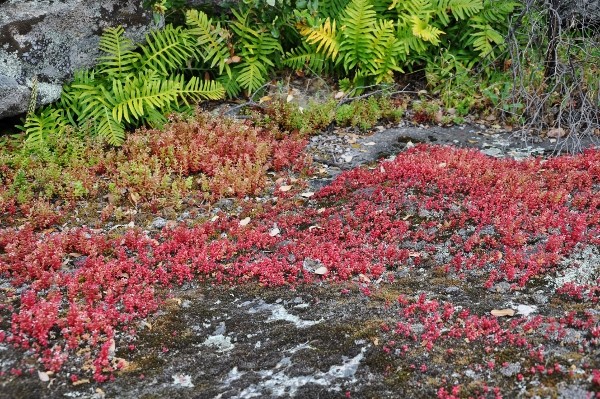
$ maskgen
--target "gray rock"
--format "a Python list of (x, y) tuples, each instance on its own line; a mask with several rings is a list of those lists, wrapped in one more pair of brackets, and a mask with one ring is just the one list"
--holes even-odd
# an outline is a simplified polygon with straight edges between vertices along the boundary
[(167, 222), (164, 218), (159, 217), (155, 219), (154, 219), (152, 223), (151, 224), (151, 228), (157, 229), (161, 229), (165, 227)]
[(32, 79), (37, 76), (38, 80), (38, 105), (47, 104), (60, 98), (62, 84), (71, 78), (75, 70), (88, 68), (93, 66), (99, 53), (97, 48), (100, 36), (105, 28), (121, 25), (125, 28), (127, 36), (137, 42), (141, 41), (154, 24), (151, 12), (143, 9), (141, 0), (130, 2), (122, 0), (89, 0), (31, 1), (9, 0), (0, 2), (0, 118), (17, 115), (27, 111), (31, 91)]

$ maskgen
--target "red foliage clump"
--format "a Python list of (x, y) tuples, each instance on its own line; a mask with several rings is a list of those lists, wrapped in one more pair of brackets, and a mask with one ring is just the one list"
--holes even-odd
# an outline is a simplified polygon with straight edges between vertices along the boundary
[[(560, 261), (581, 245), (600, 245), (600, 151), (548, 160), (532, 159), (524, 161), (494, 159), (477, 152), (446, 147), (419, 146), (372, 170), (358, 169), (347, 172), (308, 201), (288, 191), (275, 205), (268, 205), (245, 226), (236, 218), (223, 217), (192, 228), (165, 229), (155, 238), (133, 231), (115, 239), (86, 229), (76, 229), (55, 233), (35, 233), (29, 229), (0, 229), (0, 273), (22, 292), (5, 339), (16, 345), (37, 350), (48, 368), (58, 369), (68, 353), (85, 344), (96, 347), (96, 380), (103, 380), (111, 369), (109, 348), (118, 327), (149, 314), (160, 304), (155, 288), (196, 278), (215, 283), (241, 283), (254, 280), (264, 285), (292, 285), (324, 279), (343, 281), (359, 275), (371, 280), (387, 274), (390, 281), (398, 269), (422, 263), (424, 258), (439, 260), (448, 272), (460, 276), (474, 270), (484, 275), (480, 288), (504, 280), (523, 287), (532, 279), (556, 270)], [(597, 315), (586, 319), (517, 319), (504, 326), (495, 317), (470, 314), (467, 309), (458, 310), (451, 304), (428, 300), (423, 296), (414, 301), (401, 298), (402, 313), (394, 331), (395, 339), (416, 340), (430, 350), (440, 338), (498, 343), (530, 348), (524, 332), (545, 325), (548, 336), (564, 334), (564, 326), (570, 323), (597, 335)], [(148, 143), (150, 150), (172, 158), (183, 174), (201, 169), (210, 174), (217, 162), (196, 143), (174, 134)], [(237, 142), (253, 164), (263, 155), (257, 146), (243, 150), (246, 138)], [(225, 141), (215, 144), (216, 157), (227, 157), (232, 150)], [(416, 321), (426, 326), (424, 332), (417, 335), (409, 326)], [(297, 151), (295, 144), (281, 143), (280, 151)], [(63, 346), (52, 344), (58, 335), (64, 338)], [(314, 274), (314, 267), (325, 267), (326, 273)], [(246, 133), (258, 138), (259, 130)], [(270, 234), (275, 223), (279, 234)], [(298, 201), (306, 201), (308, 206), (298, 206)], [(276, 167), (288, 165), (281, 159)], [(441, 396), (455, 393), (440, 391)]]

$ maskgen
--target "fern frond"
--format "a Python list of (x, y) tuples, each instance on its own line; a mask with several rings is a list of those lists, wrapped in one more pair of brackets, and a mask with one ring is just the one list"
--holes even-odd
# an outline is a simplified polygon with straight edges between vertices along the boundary
[(108, 76), (118, 78), (132, 71), (135, 67), (136, 62), (139, 60), (140, 55), (133, 51), (135, 47), (134, 42), (124, 36), (124, 30), (122, 26), (111, 28), (107, 28), (101, 36), (99, 44), (99, 50), (107, 54), (98, 58), (99, 62), (97, 69), (102, 73)]
[(522, 4), (516, 1), (506, 0), (485, 0), (483, 3), (483, 8), (478, 14), (482, 19), (489, 23), (506, 23), (508, 16), (515, 11), (516, 8), (522, 5)]
[(231, 72), (227, 61), (230, 55), (228, 41), (231, 35), (227, 30), (221, 27), (220, 22), (213, 25), (212, 20), (208, 18), (207, 14), (201, 11), (193, 10), (186, 11), (186, 24), (193, 27), (189, 31), (190, 34), (196, 37), (199, 45), (202, 46), (201, 55), (204, 61), (212, 68), (217, 66), (221, 75), (225, 69), (229, 75)]
[(391, 5), (387, 8), (391, 10), (395, 8), (399, 15), (399, 16), (406, 15), (410, 16), (414, 15), (421, 16), (429, 15), (435, 11), (432, 5), (431, 0), (392, 0)]
[(315, 28), (307, 26), (300, 26), (300, 34), (305, 37), (307, 42), (310, 44), (317, 45), (316, 52), (321, 52), (328, 57), (335, 61), (336, 58), (339, 52), (339, 40), (336, 29), (336, 20), (331, 21), (329, 17), (328, 17), (321, 26)]
[(221, 84), (225, 90), (226, 94), (229, 98), (233, 98), (237, 96), (241, 93), (242, 88), (239, 86), (238, 79), (239, 73), (235, 70), (232, 71), (232, 76), (226, 75), (222, 75), (217, 78), (217, 82)]
[(100, 137), (104, 138), (110, 145), (119, 146), (125, 141), (125, 129), (123, 124), (115, 120), (109, 108), (105, 107), (99, 107), (95, 112), (95, 122), (96, 134)]
[(37, 114), (33, 113), (28, 113), (24, 124), (22, 128), (26, 133), (26, 143), (27, 147), (36, 150), (47, 150), (47, 144), (48, 138), (52, 135), (63, 135), (67, 122), (60, 110), (47, 107)]
[(223, 98), (225, 94), (225, 90), (222, 84), (216, 81), (208, 81), (199, 79), (196, 77), (192, 77), (186, 84), (183, 75), (174, 78), (178, 81), (180, 86), (179, 95), (184, 103), (189, 106), (188, 99), (193, 99), (197, 101), (209, 99), (210, 100), (218, 100)]
[(431, 0), (433, 8), (436, 14), (444, 27), (450, 24), (449, 12), (458, 21), (468, 19), (483, 9), (483, 4), (482, 0)]
[(286, 66), (295, 70), (307, 70), (315, 74), (319, 74), (325, 72), (331, 72), (333, 69), (333, 63), (327, 59), (326, 56), (318, 52), (314, 46), (304, 43), (302, 45), (292, 50), (286, 54), (282, 62), (284, 66)]
[(409, 55), (412, 50), (417, 54), (424, 53), (428, 48), (428, 43), (419, 38), (415, 36), (412, 32), (412, 25), (409, 20), (409, 18), (398, 19), (398, 23), (396, 32), (396, 36), (403, 47), (405, 55)]
[(238, 74), (237, 81), (242, 89), (246, 89), (249, 93), (253, 93), (263, 85), (266, 79), (267, 71), (266, 67), (259, 61), (255, 58), (245, 59), (245, 62), (238, 67)]
[(165, 108), (171, 103), (177, 100), (181, 90), (181, 84), (179, 80), (159, 78), (150, 74), (141, 74), (125, 81), (117, 80), (112, 80), (112, 92), (107, 97), (112, 106), (112, 115), (116, 122), (120, 123), (124, 120), (130, 123), (134, 120), (139, 120), (144, 116), (148, 109), (154, 108), (157, 109)]
[(480, 57), (483, 58), (487, 56), (492, 55), (496, 46), (500, 46), (504, 44), (504, 39), (502, 35), (491, 26), (488, 24), (475, 23), (470, 25), (473, 30), (466, 33), (463, 39), (467, 45), (472, 45), (474, 49), (478, 52)]
[(163, 29), (150, 32), (147, 36), (146, 44), (142, 45), (141, 49), (143, 53), (142, 57), (141, 64), (138, 70), (144, 70), (151, 69), (163, 75), (167, 75), (172, 72), (181, 69), (187, 62), (191, 58), (193, 58), (197, 50), (194, 41), (188, 32), (179, 27), (174, 27), (171, 25), (166, 25)]
[(319, 17), (324, 18), (329, 18), (334, 19), (338, 17), (348, 4), (350, 0), (321, 0), (318, 4), (318, 9), (317, 9)]
[(393, 71), (404, 72), (398, 65), (398, 60), (403, 58), (405, 59), (404, 45), (399, 41), (395, 35), (394, 22), (389, 20), (379, 20), (379, 21), (373, 33), (373, 39), (372, 43), (373, 53), (373, 61), (371, 65), (371, 73), (376, 77), (376, 83), (380, 83), (383, 81), (389, 81), (393, 80)]
[(371, 34), (374, 29), (376, 18), (376, 14), (368, 0), (352, 0), (345, 10), (341, 20), (343, 40), (340, 46), (340, 53), (344, 54), (343, 64), (346, 71), (349, 71), (359, 65), (364, 67), (370, 60), (370, 53)]
[(427, 20), (423, 20), (415, 15), (411, 17), (412, 27), (412, 32), (414, 36), (431, 43), (436, 46), (440, 44), (440, 35), (444, 34), (444, 32), (434, 26), (429, 24)]

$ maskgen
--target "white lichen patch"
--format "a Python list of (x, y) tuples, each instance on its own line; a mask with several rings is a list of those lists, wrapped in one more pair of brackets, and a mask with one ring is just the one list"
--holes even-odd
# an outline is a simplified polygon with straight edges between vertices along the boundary
[(595, 246), (588, 245), (581, 249), (574, 252), (560, 263), (561, 269), (553, 280), (555, 287), (559, 288), (568, 283), (583, 285), (595, 284), (596, 280), (600, 277), (600, 250)]

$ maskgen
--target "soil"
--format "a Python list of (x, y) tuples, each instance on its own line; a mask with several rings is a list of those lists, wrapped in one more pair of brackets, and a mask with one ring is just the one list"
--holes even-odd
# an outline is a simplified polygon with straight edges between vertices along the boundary
[[(552, 297), (554, 287), (550, 280), (515, 290), (500, 283), (488, 290), (481, 287), (476, 273), (460, 280), (440, 271), (434, 259), (418, 268), (404, 267), (395, 272), (395, 282), (373, 281), (366, 285), (359, 277), (342, 284), (326, 282), (289, 288), (266, 288), (251, 284), (231, 287), (197, 283), (174, 288), (164, 293), (168, 298), (159, 312), (138, 324), (139, 334), (133, 343), (124, 336), (117, 336), (115, 356), (124, 360), (124, 366), (110, 382), (100, 384), (86, 380), (77, 361), (73, 359), (61, 374), (44, 382), (34, 370), (31, 375), (13, 376), (8, 372), (14, 367), (22, 367), (31, 362), (29, 354), (0, 343), (0, 367), (5, 374), (0, 379), (0, 398), (272, 398), (430, 398), (440, 394), (440, 388), (461, 384), (460, 396), (497, 397), (492, 387), (498, 387), (503, 397), (536, 398), (588, 398), (598, 394), (599, 387), (580, 377), (585, 367), (599, 367), (598, 351), (582, 351), (582, 333), (574, 326), (563, 340), (544, 341), (542, 330), (529, 332), (533, 342), (545, 343), (545, 357), (564, 365), (573, 365), (569, 373), (539, 373), (520, 381), (518, 377), (536, 364), (531, 355), (508, 344), (449, 340), (438, 342), (432, 351), (425, 350), (420, 342), (406, 341), (407, 348), (389, 350), (389, 340), (393, 338), (386, 326), (394, 327), (398, 319), (399, 306), (396, 300), (400, 294), (413, 299), (424, 293), (428, 298), (470, 308), (474, 314), (485, 315), (493, 309), (512, 308), (522, 316), (534, 315), (559, 316), (570, 310), (600, 312), (586, 304), (563, 303)], [(377, 128), (369, 134), (358, 134), (349, 130), (315, 136), (308, 146), (320, 174), (309, 182), (315, 190), (328, 184), (342, 171), (394, 156), (405, 149), (420, 143), (474, 147), (492, 156), (546, 156), (561, 148), (549, 140), (532, 143), (510, 133), (478, 126), (438, 127), (417, 127), (406, 124), (393, 128)], [(70, 375), (83, 375), (74, 385)], [(160, 229), (164, 223), (155, 223), (148, 228)], [(491, 368), (491, 359), (504, 360)], [(600, 262), (596, 252), (589, 256)], [(36, 363), (28, 366), (36, 370)]]

